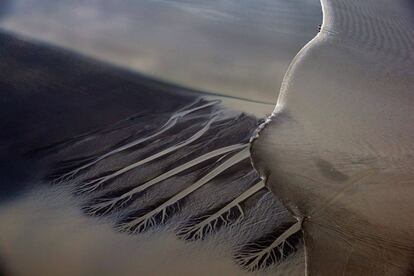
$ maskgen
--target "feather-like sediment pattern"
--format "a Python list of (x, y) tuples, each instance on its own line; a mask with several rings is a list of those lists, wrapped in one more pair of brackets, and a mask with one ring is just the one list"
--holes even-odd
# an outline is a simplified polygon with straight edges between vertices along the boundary
[[(168, 217), (168, 213), (167, 210), (171, 208), (177, 204), (181, 200), (195, 191), (212, 179), (224, 171), (235, 164), (249, 157), (249, 149), (244, 149), (228, 159), (194, 183), (188, 187), (172, 197), (159, 206), (142, 216), (129, 221), (127, 223), (123, 223), (119, 225), (119, 229), (123, 231), (130, 231), (134, 233), (145, 231), (149, 227), (154, 225), (153, 222), (164, 223)], [(154, 218), (162, 216), (159, 220), (155, 220)]]
[(94, 215), (101, 214), (105, 214), (109, 212), (117, 206), (121, 206), (127, 204), (134, 196), (159, 183), (166, 179), (167, 179), (186, 170), (203, 162), (207, 160), (230, 152), (248, 147), (248, 144), (237, 144), (229, 146), (217, 149), (218, 150), (211, 151), (201, 156), (191, 160), (160, 175), (144, 183), (137, 186), (126, 192), (121, 195), (111, 199), (103, 199), (102, 201), (92, 205), (88, 208), (86, 210), (89, 214)]
[(82, 193), (86, 193), (94, 191), (106, 182), (111, 180), (131, 170), (138, 168), (138, 167), (154, 160), (177, 150), (195, 141), (199, 138), (208, 130), (211, 125), (218, 117), (214, 117), (208, 121), (202, 129), (197, 132), (192, 136), (188, 139), (176, 145), (163, 150), (157, 153), (142, 160), (136, 162), (114, 172), (107, 175), (85, 181), (84, 184), (79, 187), (78, 192)]
[[(219, 101), (212, 101), (197, 105), (200, 101), (195, 102), (197, 103), (193, 103), (179, 111), (173, 114), (168, 120), (168, 121), (159, 128), (158, 131), (148, 136), (142, 137), (123, 145), (116, 148), (95, 158), (88, 162), (62, 175), (55, 180), (60, 181), (67, 180), (72, 178), (82, 171), (113, 155), (121, 152), (130, 148), (134, 147), (147, 141), (155, 138), (161, 135), (174, 126), (180, 118), (197, 111), (216, 105)], [(78, 140), (79, 138), (84, 139), (89, 136), (88, 134), (77, 137), (68, 140)]]
[(243, 219), (245, 215), (241, 204), (243, 201), (257, 193), (259, 191), (265, 188), (264, 181), (260, 180), (247, 190), (230, 202), (210, 215), (207, 215), (196, 218), (192, 218), (189, 222), (178, 231), (177, 234), (180, 238), (187, 240), (192, 240), (203, 239), (209, 234), (211, 234), (221, 226), (226, 226), (233, 223), (238, 223)]
[[(67, 143), (52, 145), (60, 150), (65, 150), (71, 159), (60, 161), (58, 169), (51, 176), (55, 177), (52, 183), (69, 186), (80, 199), (83, 212), (91, 216), (105, 216), (114, 221), (117, 231), (133, 234), (164, 228), (175, 233), (178, 238), (188, 242), (205, 241), (219, 239), (232, 248), (234, 260), (244, 269), (251, 271), (267, 269), (281, 262), (296, 251), (300, 243), (300, 224), (285, 228), (286, 221), (293, 221), (278, 201), (272, 198), (266, 188), (265, 183), (252, 168), (250, 161), (250, 137), (260, 122), (256, 118), (237, 112), (229, 111), (218, 105), (218, 101), (209, 101), (200, 99), (168, 114), (141, 114), (133, 117), (133, 122), (127, 119), (98, 131), (93, 131), (67, 140)], [(147, 121), (141, 123), (139, 118)], [(253, 231), (254, 227), (261, 231)]]
[(268, 236), (263, 237), (257, 240), (244, 245), (235, 255), (235, 261), (245, 269), (250, 271), (263, 270), (270, 266), (274, 265), (286, 259), (289, 255), (297, 250), (297, 246), (300, 242), (302, 238), (300, 230), (301, 230), (301, 222), (299, 221), (287, 228), (285, 224), (280, 226), (272, 233)]

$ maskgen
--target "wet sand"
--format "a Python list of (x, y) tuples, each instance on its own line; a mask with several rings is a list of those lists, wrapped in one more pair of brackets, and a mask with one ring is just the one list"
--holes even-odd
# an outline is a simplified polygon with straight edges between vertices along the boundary
[[(177, 239), (173, 233), (164, 230), (157, 233), (146, 233), (138, 235), (128, 235), (115, 231), (111, 223), (104, 219), (96, 219), (85, 216), (77, 206), (78, 201), (72, 197), (70, 192), (45, 188), (28, 194), (12, 203), (2, 206), (0, 210), (0, 226), (2, 234), (0, 240), (0, 248), (2, 264), (6, 273), (1, 275), (114, 275), (251, 275), (251, 273), (241, 270), (229, 256), (228, 248), (220, 244), (221, 239), (207, 242), (187, 243)], [(295, 267), (283, 265), (277, 269), (271, 270), (267, 273), (259, 273), (255, 275), (279, 275), (277, 271), (293, 271)], [(298, 271), (304, 271), (299, 265)]]
[(323, 1), (324, 20), (321, 32), (301, 50), (292, 63), (285, 77), (280, 96), (271, 121), (260, 134), (253, 146), (253, 158), (262, 173), (269, 176), (269, 187), (303, 223), (308, 275), (412, 275), (414, 252), (413, 220), (414, 176), (412, 172), (414, 165), (414, 112), (411, 104), (414, 100), (414, 47), (413, 10), (408, 1)]
[(291, 58), (313, 36), (320, 21), (319, 1), (262, 1), (251, 6), (248, 2), (203, 3), (179, 1), (123, 2), (115, 6), (106, 1), (69, 2), (18, 0), (1, 7), (0, 27), (5, 31), (0, 34), (0, 87), (3, 92), (0, 108), (0, 128), (7, 130), (0, 133), (1, 178), (0, 211), (0, 264), (8, 275), (194, 275), (248, 275), (251, 270), (257, 275), (303, 275), (304, 261), (300, 234), (280, 243), (277, 238), (295, 222), (278, 200), (265, 188), (251, 166), (247, 149), (250, 136), (263, 117), (272, 111), (282, 78)]
[[(1, 55), (0, 64), (2, 75), (0, 86), (4, 94), (1, 104), (1, 127), (7, 131), (1, 133), (1, 163), (2, 191), (0, 205), (0, 258), (7, 275), (137, 275), (209, 275), (213, 274), (242, 275), (254, 270), (259, 275), (284, 275), (288, 271), (300, 275), (303, 270), (303, 254), (300, 235), (281, 244), (272, 244), (284, 229), (295, 222), (287, 211), (264, 186), (250, 163), (248, 141), (261, 120), (251, 114), (228, 108), (235, 100), (224, 100), (222, 104), (204, 93), (153, 80), (61, 49), (20, 39), (11, 34), (1, 33), (0, 38)], [(239, 109), (246, 107), (238, 102)]]

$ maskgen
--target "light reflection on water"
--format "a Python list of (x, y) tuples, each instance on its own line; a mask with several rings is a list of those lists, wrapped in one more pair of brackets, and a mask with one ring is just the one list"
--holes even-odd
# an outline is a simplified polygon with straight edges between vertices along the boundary
[(37, 39), (70, 48), (88, 55), (130, 68), (152, 76), (209, 92), (268, 103), (274, 103), (284, 74), (290, 62), (299, 49), (315, 35), (322, 18), (319, 0), (215, 0), (211, 1), (191, 0), (116, 1), (44, 0), (15, 0), (0, 24), (4, 29)]

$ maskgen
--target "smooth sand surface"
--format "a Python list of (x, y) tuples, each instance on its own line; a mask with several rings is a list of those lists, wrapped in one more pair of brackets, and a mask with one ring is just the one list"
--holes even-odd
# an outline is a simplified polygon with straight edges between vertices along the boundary
[(253, 158), (258, 168), (269, 177), (269, 185), (274, 192), (296, 216), (303, 219), (308, 275), (412, 275), (414, 265), (414, 156), (414, 10), (409, 1), (349, 0), (323, 0), (324, 19), (322, 30), (296, 57), (288, 70), (272, 120), (260, 134), (253, 146)]
[(114, 2), (110, 0), (95, 1), (71, 0), (60, 1), (50, 0), (16, 0), (10, 2), (0, 21), (0, 28), (35, 39), (68, 48), (92, 57), (125, 67), (150, 76), (209, 92), (261, 102), (275, 104), (282, 79), (293, 57), (316, 33), (322, 17), (319, 0), (270, 0), (242, 1), (165, 0), (137, 1), (122, 0)]

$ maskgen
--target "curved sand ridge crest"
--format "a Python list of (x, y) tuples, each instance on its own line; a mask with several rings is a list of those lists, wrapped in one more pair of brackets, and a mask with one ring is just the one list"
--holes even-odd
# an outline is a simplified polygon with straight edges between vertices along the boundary
[(252, 147), (252, 158), (260, 172), (268, 178), (267, 185), (301, 221), (305, 237), (307, 271), (309, 275), (407, 275), (411, 272), (414, 255), (414, 225), (412, 221), (414, 190), (414, 110), (412, 106), (414, 99), (414, 40), (412, 14), (404, 1), (390, 1), (322, 0), (324, 19), (321, 32), (299, 52), (291, 64), (285, 76), (277, 105), (271, 119), (259, 134)]

